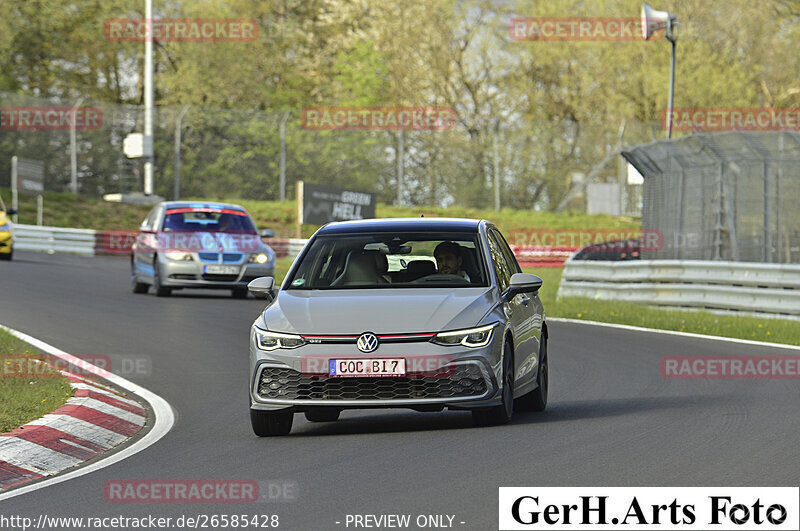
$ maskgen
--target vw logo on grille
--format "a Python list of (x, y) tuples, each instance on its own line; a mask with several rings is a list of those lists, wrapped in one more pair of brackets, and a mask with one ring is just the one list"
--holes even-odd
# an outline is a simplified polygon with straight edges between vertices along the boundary
[(361, 351), (367, 353), (372, 352), (377, 349), (379, 344), (378, 339), (375, 334), (371, 333), (365, 333), (358, 337), (357, 344), (357, 348)]

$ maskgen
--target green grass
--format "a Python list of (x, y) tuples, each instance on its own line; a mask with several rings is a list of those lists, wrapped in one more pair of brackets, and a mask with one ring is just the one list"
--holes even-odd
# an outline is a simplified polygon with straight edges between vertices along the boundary
[[(460, 217), (492, 220), (506, 235), (517, 229), (556, 228), (583, 230), (599, 228), (621, 228), (638, 229), (640, 222), (628, 218), (616, 218), (604, 215), (589, 216), (584, 214), (540, 212), (529, 210), (502, 209), (499, 213), (489, 209), (473, 209), (455, 206), (450, 208), (434, 207), (400, 207), (382, 204), (377, 204), (376, 217), (418, 217), (423, 214), (428, 217)], [(112, 230), (135, 230), (149, 211), (149, 207), (106, 202), (101, 199), (84, 198), (67, 193), (46, 192), (44, 196), (43, 224), (50, 226)], [(196, 201), (228, 201), (242, 205), (251, 213), (260, 228), (272, 228), (278, 237), (294, 237), (296, 229), (296, 201), (260, 201), (232, 198), (190, 198)], [(19, 224), (36, 224), (36, 201), (34, 196), (19, 195)], [(8, 207), (11, 202), (10, 189), (0, 187), (0, 194)], [(302, 237), (309, 237), (318, 227), (312, 225), (302, 225)]]
[[(107, 202), (101, 199), (89, 198), (83, 198), (67, 193), (46, 192), (44, 196), (43, 205), (43, 224), (47, 226), (97, 229), (102, 230), (113, 230), (136, 229), (149, 211), (151, 207), (118, 204)], [(18, 199), (19, 204), (18, 220), (19, 224), (36, 224), (37, 209), (35, 196), (19, 194)], [(7, 207), (11, 208), (11, 194), (9, 189), (0, 187), (0, 195)]]
[(64, 404), (72, 395), (72, 389), (67, 378), (59, 374), (50, 373), (38, 378), (34, 375), (26, 376), (28, 364), (22, 360), (44, 358), (33, 347), (0, 329), (0, 362), (3, 366), (0, 370), (0, 433), (5, 433), (49, 413)]

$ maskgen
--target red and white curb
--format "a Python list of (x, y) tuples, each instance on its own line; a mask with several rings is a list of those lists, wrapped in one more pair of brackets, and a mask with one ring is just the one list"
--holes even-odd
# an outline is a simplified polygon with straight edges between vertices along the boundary
[[(111, 388), (97, 382), (63, 371), (74, 390), (74, 395), (64, 405), (47, 415), (6, 434), (0, 434), (0, 500), (12, 497), (86, 474), (117, 462), (146, 448), (164, 436), (174, 424), (174, 414), (169, 404), (157, 395), (127, 380), (86, 362), (32, 337), (0, 325), (2, 329), (44, 352), (62, 359), (86, 372), (99, 376), (125, 390), (135, 394), (148, 403), (153, 414), (149, 420), (152, 426), (146, 434), (120, 451), (69, 472), (63, 472), (96, 457), (126, 441), (141, 430), (148, 421), (148, 411), (138, 402), (123, 396)], [(20, 485), (56, 474), (60, 475), (24, 486)]]

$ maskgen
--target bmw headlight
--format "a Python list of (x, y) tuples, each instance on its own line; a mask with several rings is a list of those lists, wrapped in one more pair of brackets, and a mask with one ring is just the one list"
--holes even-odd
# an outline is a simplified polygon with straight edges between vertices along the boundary
[(299, 347), (306, 343), (302, 336), (291, 334), (286, 334), (267, 331), (259, 329), (255, 329), (256, 342), (259, 349), (267, 351), (278, 349), (290, 349)]
[(461, 345), (473, 348), (481, 347), (487, 345), (490, 341), (495, 324), (475, 328), (444, 332), (439, 333), (430, 340), (434, 343), (447, 346)]
[(270, 261), (270, 256), (265, 253), (255, 253), (250, 256), (248, 262), (251, 263), (264, 264)]
[(180, 251), (169, 251), (165, 253), (166, 258), (175, 261), (192, 261), (193, 259), (191, 253), (184, 252)]

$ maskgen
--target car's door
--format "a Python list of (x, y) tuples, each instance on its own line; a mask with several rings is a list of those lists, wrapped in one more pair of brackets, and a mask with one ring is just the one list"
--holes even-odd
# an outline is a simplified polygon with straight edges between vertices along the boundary
[[(515, 388), (518, 389), (529, 382), (531, 378), (535, 378), (536, 357), (539, 347), (539, 339), (541, 334), (542, 312), (542, 305), (537, 293), (523, 293), (515, 296), (507, 304), (506, 308), (509, 321), (515, 341)], [(493, 263), (500, 283), (501, 292), (507, 288), (513, 274), (521, 271), (515, 258), (503, 236), (496, 228), (492, 227), (489, 231), (489, 245)]]

